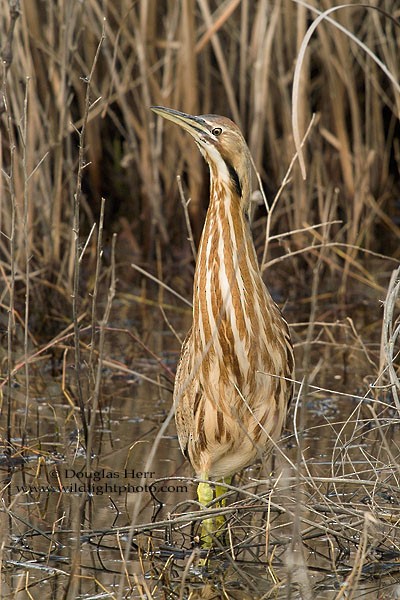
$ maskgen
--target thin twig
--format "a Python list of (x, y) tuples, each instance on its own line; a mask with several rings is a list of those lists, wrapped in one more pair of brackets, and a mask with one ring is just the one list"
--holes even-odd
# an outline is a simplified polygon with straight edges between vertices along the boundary
[(87, 442), (86, 465), (88, 473), (90, 469), (92, 454), (93, 442), (95, 434), (95, 426), (99, 404), (100, 394), (100, 387), (102, 379), (102, 373), (104, 361), (105, 334), (110, 315), (113, 300), (115, 296), (116, 287), (115, 266), (115, 254), (116, 234), (114, 234), (112, 239), (111, 256), (110, 281), (107, 301), (102, 320), (100, 321), (99, 328), (98, 358), (93, 396), (92, 401), (91, 414), (89, 426), (89, 433)]
[(138, 271), (140, 273), (144, 275), (175, 296), (188, 306), (192, 307), (192, 303), (177, 292), (172, 288), (156, 277), (138, 265), (134, 264), (131, 264), (131, 267)]
[[(273, 212), (285, 187), (289, 182), (291, 173), (294, 165), (299, 156), (299, 150), (296, 151), (290, 163), (286, 173), (270, 207), (268, 206), (259, 175), (257, 174), (258, 179), (261, 186), (260, 189), (262, 193), (267, 211), (267, 220), (265, 234), (265, 241), (263, 255), (261, 263), (261, 271), (263, 272), (266, 267), (266, 259), (268, 252), (268, 247), (270, 239), (270, 232)], [(304, 136), (299, 147), (303, 147), (308, 137), (315, 122), (315, 114), (313, 114)]]
[(22, 444), (24, 446), (27, 430), (30, 390), (29, 364), (27, 359), (29, 354), (29, 332), (30, 300), (30, 236), (28, 224), (29, 207), (27, 161), (27, 134), (28, 104), (29, 80), (27, 77), (24, 101), (24, 106), (23, 123), (21, 132), (21, 137), (23, 152), (23, 157), (22, 164), (24, 185), (23, 194), (23, 223), (25, 262), (25, 305), (24, 328), (24, 351), (25, 373), (25, 406)]
[(193, 257), (196, 262), (197, 259), (197, 253), (194, 241), (193, 233), (191, 225), (189, 213), (188, 208), (190, 201), (190, 197), (187, 201), (184, 194), (180, 175), (177, 176), (177, 181), (179, 193), (184, 212), (185, 220), (186, 225), (188, 233), (188, 240), (190, 244), (192, 252)]
[(79, 140), (78, 168), (76, 190), (74, 197), (74, 211), (73, 222), (74, 244), (74, 271), (73, 286), (72, 305), (74, 329), (75, 355), (75, 371), (78, 394), (78, 403), (80, 411), (86, 446), (88, 443), (88, 428), (82, 389), (81, 376), (80, 340), (79, 321), (79, 296), (80, 288), (79, 284), (80, 274), (80, 241), (79, 237), (80, 209), (83, 171), (85, 167), (85, 144), (86, 130), (90, 106), (90, 96), (91, 84), (99, 56), (102, 44), (105, 39), (104, 24), (103, 25), (103, 30), (92, 64), (91, 70), (86, 80), (86, 90), (84, 114), (81, 130), (78, 132)]
[[(6, 85), (7, 74), (13, 59), (13, 41), (15, 26), (20, 13), (20, 0), (9, 0), (10, 18), (9, 28), (8, 29), (5, 42), (1, 51), (1, 60), (3, 67), (3, 86)], [(5, 112), (7, 108), (7, 104), (3, 95), (0, 100), (0, 115)]]

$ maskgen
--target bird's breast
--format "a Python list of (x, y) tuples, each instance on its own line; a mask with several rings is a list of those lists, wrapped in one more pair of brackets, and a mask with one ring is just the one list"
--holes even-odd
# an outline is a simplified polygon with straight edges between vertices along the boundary
[(235, 198), (230, 195), (224, 196), (224, 190), (214, 190), (214, 201), (209, 207), (201, 240), (195, 274), (193, 303), (194, 307), (194, 323), (198, 325), (193, 330), (194, 355), (201, 379), (208, 385), (235, 385), (244, 395), (254, 380), (255, 373), (259, 370), (281, 372), (280, 364), (286, 357), (279, 351), (280, 321), (280, 313), (266, 289), (258, 267), (254, 247), (245, 218)]

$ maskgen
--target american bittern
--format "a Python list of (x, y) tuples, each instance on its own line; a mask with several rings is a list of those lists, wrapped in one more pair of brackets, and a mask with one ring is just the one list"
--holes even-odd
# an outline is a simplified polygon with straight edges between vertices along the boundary
[[(225, 481), (233, 474), (254, 462), (258, 456), (265, 456), (281, 433), (291, 395), (294, 358), (287, 324), (263, 282), (250, 231), (248, 214), (250, 202), (251, 170), (250, 152), (238, 127), (228, 118), (215, 115), (193, 116), (163, 107), (151, 107), (155, 113), (177, 124), (191, 134), (210, 168), (210, 200), (200, 243), (194, 277), (193, 308), (193, 324), (183, 344), (175, 381), (174, 396), (176, 425), (182, 452), (190, 461), (198, 477)], [(209, 484), (200, 483), (198, 487), (199, 502), (204, 506), (214, 498)], [(213, 532), (213, 522), (208, 520), (208, 531)], [(217, 495), (225, 488), (217, 486)]]

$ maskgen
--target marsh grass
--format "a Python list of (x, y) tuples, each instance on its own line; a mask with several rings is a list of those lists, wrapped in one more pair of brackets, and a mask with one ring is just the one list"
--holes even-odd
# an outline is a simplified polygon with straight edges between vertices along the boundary
[[(148, 2), (48, 1), (0, 1), (2, 57), (0, 243), (1, 395), (2, 487), (1, 598), (37, 597), (40, 585), (49, 597), (155, 597), (326, 598), (391, 597), (399, 580), (400, 545), (399, 426), (399, 131), (399, 28), (391, 1), (383, 0), (377, 10), (352, 4), (329, 15), (345, 32), (322, 20), (304, 48), (301, 43), (318, 11), (301, 2), (227, 1)], [(173, 376), (178, 349), (189, 320), (193, 262), (207, 204), (207, 174), (199, 153), (180, 131), (153, 118), (148, 108), (159, 103), (193, 113), (224, 113), (240, 123), (254, 159), (255, 179), (264, 188), (254, 192), (253, 231), (260, 262), (276, 298), (285, 302), (297, 353), (298, 377), (289, 428), (275, 454), (276, 464), (243, 472), (228, 489), (226, 509), (208, 507), (210, 512), (226, 514), (226, 538), (217, 539), (209, 556), (195, 545), (202, 517), (192, 497), (195, 483), (175, 452), (170, 473), (156, 482), (187, 486), (188, 493), (166, 497), (150, 494), (102, 500), (86, 494), (16, 492), (16, 484), (54, 484), (49, 474), (55, 464), (59, 491), (63, 484), (60, 463), (89, 473), (104, 463), (122, 469), (137, 456), (149, 469), (176, 440), (170, 411)], [(133, 420), (119, 440), (116, 433), (128, 416)], [(303, 156), (308, 179), (303, 179), (298, 157)], [(332, 9), (331, 2), (321, 2), (318, 9)]]

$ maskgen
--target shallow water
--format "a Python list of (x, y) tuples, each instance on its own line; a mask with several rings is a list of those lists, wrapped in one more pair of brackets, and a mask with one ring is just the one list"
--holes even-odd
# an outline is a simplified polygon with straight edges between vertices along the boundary
[[(328, 600), (345, 597), (347, 587), (355, 598), (400, 598), (400, 521), (398, 416), (386, 403), (391, 400), (380, 391), (375, 401), (362, 399), (374, 374), (369, 356), (376, 358), (377, 333), (357, 337), (346, 319), (336, 321), (325, 313), (325, 324), (316, 326), (313, 339), (308, 390), (297, 384), (297, 395), (288, 418), (288, 425), (273, 464), (254, 465), (235, 478), (226, 509), (227, 526), (225, 538), (218, 539), (204, 567), (205, 552), (196, 543), (200, 519), (191, 469), (181, 454), (170, 409), (173, 372), (180, 346), (169, 324), (182, 334), (188, 327), (189, 313), (170, 309), (167, 324), (159, 308), (139, 306), (134, 319), (117, 298), (109, 328), (130, 328), (153, 354), (124, 331), (108, 331), (100, 395), (100, 407), (96, 416), (91, 459), (86, 458), (77, 394), (72, 346), (61, 345), (29, 367), (28, 397), (23, 368), (14, 377), (10, 399), (4, 387), (1, 428), (4, 445), (1, 463), (2, 598), (114, 598), (118, 597), (143, 598), (319, 598)], [(87, 415), (94, 389), (88, 364), (89, 352), (83, 349), (80, 374)], [(304, 326), (293, 327), (298, 362), (297, 379), (302, 379)], [(7, 408), (10, 412), (11, 446), (7, 440)], [(89, 340), (82, 334), (83, 347)]]

